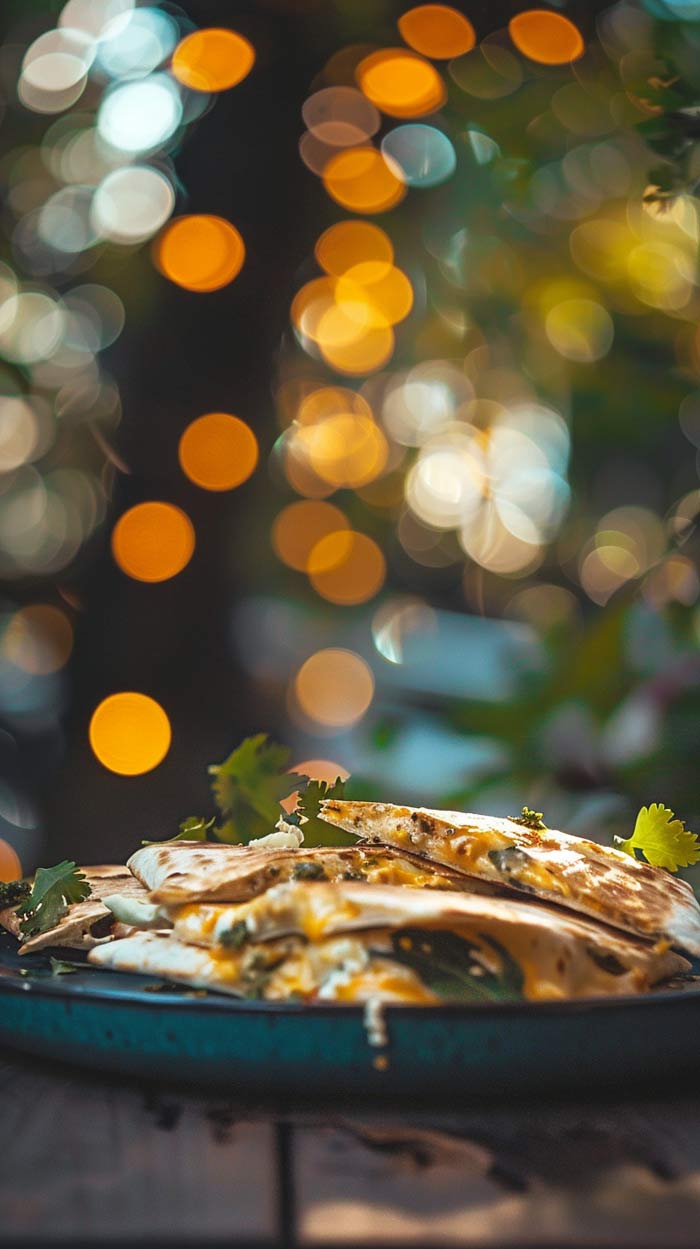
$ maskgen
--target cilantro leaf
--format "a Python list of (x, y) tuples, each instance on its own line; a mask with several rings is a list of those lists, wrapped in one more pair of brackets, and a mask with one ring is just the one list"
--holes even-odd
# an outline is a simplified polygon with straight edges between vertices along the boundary
[(203, 817), (190, 816), (179, 824), (179, 832), (174, 837), (159, 841), (142, 840), (140, 845), (145, 846), (160, 844), (168, 844), (179, 841), (191, 841), (204, 842), (208, 840), (207, 834), (215, 822), (215, 816), (206, 822)]
[(700, 842), (697, 835), (686, 829), (683, 821), (676, 818), (673, 812), (662, 804), (656, 803), (640, 809), (632, 836), (626, 840), (615, 836), (616, 847), (635, 858), (638, 849), (649, 864), (675, 872), (681, 867), (686, 867), (700, 862)]
[(532, 830), (545, 830), (547, 827), (543, 820), (543, 813), (535, 811), (524, 805), (520, 816), (514, 817), (510, 817), (512, 822), (519, 824)]
[(49, 961), (52, 976), (68, 974), (72, 974), (79, 970), (82, 970), (82, 966), (78, 963), (65, 961), (50, 957)]
[(498, 942), (482, 937), (482, 941), (497, 953), (501, 968), (496, 972), (489, 970), (484, 964), (479, 947), (449, 931), (435, 931), (407, 928), (392, 934), (393, 959), (411, 968), (425, 985), (443, 1000), (465, 1002), (508, 1001), (522, 998), (524, 979), (520, 966)]
[(290, 754), (289, 748), (269, 741), (266, 734), (259, 734), (244, 740), (222, 764), (210, 766), (209, 771), (212, 778), (212, 790), (216, 804), (225, 821), (215, 829), (216, 836), (224, 842), (241, 843), (272, 832), (280, 815), (280, 801), (301, 787), (298, 774), (286, 772)]
[(310, 779), (298, 797), (297, 810), (299, 815), (305, 817), (301, 822), (305, 846), (328, 845), (354, 845), (357, 839), (349, 834), (326, 823), (318, 817), (323, 802), (330, 798), (339, 799), (344, 796), (345, 784), (338, 776), (333, 783)]
[(37, 869), (30, 895), (18, 909), (17, 913), (25, 917), (20, 925), (20, 930), (26, 939), (53, 928), (66, 913), (70, 904), (82, 901), (91, 894), (91, 888), (85, 876), (73, 861), (63, 861), (54, 867)]

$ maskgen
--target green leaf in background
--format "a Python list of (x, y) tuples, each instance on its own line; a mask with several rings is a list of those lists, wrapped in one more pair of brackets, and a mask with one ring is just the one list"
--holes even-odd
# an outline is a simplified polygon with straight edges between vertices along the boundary
[(304, 784), (299, 774), (287, 772), (290, 754), (289, 748), (270, 741), (265, 733), (246, 738), (221, 764), (210, 766), (212, 790), (216, 804), (223, 818), (223, 823), (216, 826), (215, 833), (219, 840), (231, 843), (246, 843), (252, 839), (272, 832), (281, 814), (280, 802)]
[(332, 783), (310, 779), (298, 799), (298, 813), (306, 819), (300, 823), (304, 836), (304, 845), (312, 846), (325, 845), (354, 845), (357, 839), (344, 831), (328, 824), (319, 818), (321, 804), (328, 798), (341, 799), (345, 793), (345, 783), (339, 777)]
[(63, 861), (54, 867), (37, 869), (30, 895), (18, 909), (18, 914), (25, 916), (20, 926), (23, 937), (29, 938), (53, 928), (66, 913), (70, 904), (85, 900), (91, 893), (91, 888), (86, 878), (73, 861)]
[(407, 928), (391, 935), (394, 959), (413, 970), (425, 986), (443, 1000), (459, 1002), (484, 1002), (517, 1000), (523, 997), (524, 978), (521, 968), (508, 952), (497, 942), (481, 937), (482, 941), (496, 953), (500, 961), (500, 972), (493, 972), (484, 967), (477, 946), (451, 932)]
[(157, 844), (168, 844), (179, 841), (189, 841), (204, 842), (208, 840), (208, 834), (215, 822), (216, 816), (207, 821), (202, 817), (189, 816), (179, 824), (179, 832), (174, 837), (160, 841), (141, 840), (141, 845), (145, 846)]
[(616, 847), (635, 858), (637, 849), (643, 854), (649, 864), (675, 872), (682, 867), (687, 867), (700, 862), (700, 842), (697, 836), (685, 828), (684, 823), (668, 808), (659, 803), (644, 807), (639, 811), (632, 836), (627, 839), (615, 838)]

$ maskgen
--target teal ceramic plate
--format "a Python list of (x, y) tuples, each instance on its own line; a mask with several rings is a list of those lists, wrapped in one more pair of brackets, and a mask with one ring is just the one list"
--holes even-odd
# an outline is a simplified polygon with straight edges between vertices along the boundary
[(0, 1043), (37, 1055), (141, 1077), (202, 1083), (245, 1096), (369, 1096), (465, 1098), (539, 1094), (545, 1091), (588, 1091), (608, 1085), (629, 1088), (632, 1081), (658, 1081), (661, 1053), (664, 1069), (680, 1077), (696, 1070), (700, 1021), (700, 988), (694, 984), (637, 998), (558, 1003), (528, 1003), (427, 1008), (404, 1006), (386, 1007), (387, 1045), (378, 1048), (370, 1046), (361, 1008), (349, 1005), (244, 1002), (214, 994), (198, 995), (166, 987), (150, 978), (100, 971), (85, 965), (70, 974), (53, 975), (44, 955), (18, 957), (14, 939), (0, 936)]

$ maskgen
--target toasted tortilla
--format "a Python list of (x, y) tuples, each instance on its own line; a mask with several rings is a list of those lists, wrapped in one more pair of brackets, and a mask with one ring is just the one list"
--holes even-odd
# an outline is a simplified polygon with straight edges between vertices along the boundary
[(690, 886), (667, 871), (639, 862), (623, 852), (554, 830), (534, 830), (510, 819), (455, 812), (396, 806), (392, 804), (328, 800), (323, 805), (320, 818), (372, 842), (419, 854), (425, 859), (495, 885), (507, 885), (624, 930), (652, 939), (663, 938), (695, 955), (700, 955), (700, 909)]
[(216, 843), (172, 842), (143, 847), (128, 859), (128, 867), (149, 891), (151, 902), (168, 905), (200, 901), (244, 901), (261, 893), (273, 885), (293, 878), (335, 881), (352, 878), (374, 883), (437, 889), (457, 889), (493, 893), (493, 887), (469, 881), (461, 874), (427, 863), (418, 856), (391, 848), (379, 850), (365, 846), (297, 848), (259, 847), (255, 845), (229, 845)]
[[(70, 905), (66, 913), (56, 926), (25, 941), (20, 947), (19, 954), (34, 953), (47, 947), (59, 947), (76, 949), (88, 949), (114, 938), (114, 916), (100, 899), (115, 892), (136, 899), (146, 899), (146, 891), (124, 865), (98, 865), (81, 868), (91, 887), (91, 894), (85, 901)], [(21, 918), (13, 907), (0, 912), (0, 923), (21, 940)]]
[[(472, 973), (475, 960), (483, 973), (500, 970), (508, 956), (521, 972), (523, 996), (535, 1000), (642, 993), (661, 980), (688, 970), (690, 964), (662, 943), (655, 946), (541, 904), (455, 893), (353, 884), (310, 884), (287, 882), (240, 906), (196, 904), (167, 910), (175, 926), (171, 937), (147, 933), (94, 951), (89, 959), (99, 965), (158, 974), (170, 979), (250, 996), (250, 976), (247, 990), (244, 975), (274, 970), (274, 978), (261, 985), (262, 996), (312, 995), (328, 987), (320, 974), (324, 968), (343, 988), (344, 1000), (364, 1000), (369, 994), (366, 964), (327, 963), (327, 951), (343, 949), (348, 939), (381, 959), (382, 967), (372, 966), (372, 992), (381, 996), (381, 974), (397, 1000), (417, 1000), (414, 981), (408, 999), (402, 974), (396, 983), (397, 969), (405, 970), (399, 951), (413, 947), (430, 952), (420, 955), (418, 964), (441, 975), (440, 960), (429, 951), (439, 931), (464, 940), (464, 976)], [(424, 991), (439, 1000), (428, 973), (417, 977)]]

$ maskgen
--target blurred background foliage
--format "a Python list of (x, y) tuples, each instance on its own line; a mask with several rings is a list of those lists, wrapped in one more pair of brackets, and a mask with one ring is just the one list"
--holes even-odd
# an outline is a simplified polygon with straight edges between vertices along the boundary
[[(616, 4), (456, 4), (449, 18), (407, 3), (133, 5), (122, 0), (8, 6), (3, 54), (0, 454), (0, 535), (5, 585), (0, 665), (3, 762), (0, 839), (28, 867), (41, 855), (119, 856), (142, 835), (165, 835), (207, 800), (206, 768), (246, 734), (264, 730), (291, 744), (294, 764), (322, 778), (352, 772), (351, 793), (505, 814), (531, 805), (552, 824), (605, 840), (629, 828), (640, 804), (661, 800), (700, 829), (695, 762), (700, 746), (700, 679), (698, 581), (700, 6), (688, 0), (624, 0)], [(187, 43), (210, 28), (235, 28), (239, 42)]]

